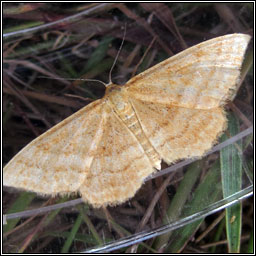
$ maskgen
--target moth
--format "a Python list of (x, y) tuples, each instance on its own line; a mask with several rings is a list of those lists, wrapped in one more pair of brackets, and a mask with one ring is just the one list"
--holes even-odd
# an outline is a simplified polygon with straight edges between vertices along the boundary
[(3, 185), (10, 186), (35, 192), (45, 195), (68, 194), (72, 192), (78, 192), (85, 201), (96, 207), (120, 204), (131, 198), (142, 185), (146, 177), (160, 169), (162, 160), (169, 164), (181, 159), (203, 156), (205, 152), (211, 148), (227, 125), (224, 106), (227, 101), (232, 99), (236, 92), (241, 66), (250, 36), (243, 34), (230, 34), (206, 41), (190, 48), (152, 67), (129, 80), (124, 86), (109, 83), (106, 88), (105, 97), (88, 105), (55, 126), (34, 140), (23, 149), (3, 168)]

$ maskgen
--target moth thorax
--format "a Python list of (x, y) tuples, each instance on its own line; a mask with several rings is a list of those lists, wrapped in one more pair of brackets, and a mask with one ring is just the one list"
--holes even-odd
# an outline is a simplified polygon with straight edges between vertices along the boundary
[(115, 109), (119, 112), (127, 111), (126, 110), (128, 107), (129, 109), (130, 104), (124, 91), (124, 87), (123, 87), (119, 85), (112, 84), (108, 86), (106, 90), (105, 97)]

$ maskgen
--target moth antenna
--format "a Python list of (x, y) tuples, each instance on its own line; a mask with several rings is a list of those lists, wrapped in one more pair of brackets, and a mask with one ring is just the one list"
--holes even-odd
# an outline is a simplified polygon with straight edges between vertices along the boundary
[(54, 80), (65, 80), (78, 81), (76, 80), (83, 81), (89, 81), (102, 83), (106, 88), (107, 86), (107, 84), (100, 80), (95, 79), (91, 79), (75, 78), (56, 78), (48, 77), (40, 76), (40, 78), (44, 78)]
[[(114, 61), (109, 73), (109, 83), (107, 83), (107, 84), (102, 81), (95, 79), (80, 79), (64, 78), (51, 78), (51, 79), (60, 80), (75, 80), (88, 81), (92, 81), (101, 83), (106, 87), (110, 85), (111, 83), (112, 85), (112, 81), (111, 77), (113, 69), (114, 68), (121, 51), (125, 38), (126, 34), (127, 23), (125, 23), (124, 29), (124, 33), (122, 41), (117, 54)], [(44, 77), (40, 76), (43, 78), (45, 78), (50, 79), (49, 77)]]
[(106, 86), (106, 87), (111, 84), (112, 84), (112, 78), (111, 80), (112, 71), (116, 63), (122, 48), (125, 38), (126, 34), (126, 30), (127, 24), (125, 23), (124, 29), (124, 33), (121, 45), (120, 46), (117, 54), (114, 61), (109, 73), (109, 82)]

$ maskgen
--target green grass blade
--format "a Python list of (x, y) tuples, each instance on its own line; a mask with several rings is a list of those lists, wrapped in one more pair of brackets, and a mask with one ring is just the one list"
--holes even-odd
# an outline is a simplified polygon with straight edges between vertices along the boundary
[[(220, 157), (221, 161), (221, 168), (222, 182), (223, 194), (224, 198), (237, 192), (241, 190), (242, 186), (242, 159), (241, 155), (242, 149), (242, 145), (241, 140), (235, 144), (230, 145), (222, 149)], [(239, 253), (240, 249), (241, 229), (241, 220), (242, 208), (241, 203), (239, 203), (226, 209), (226, 229), (228, 244), (228, 248), (230, 253)], [(239, 125), (238, 121), (234, 115), (229, 115), (229, 124), (228, 131), (231, 137), (235, 135), (239, 132)], [(222, 141), (228, 140), (228, 136), (224, 134), (222, 137)]]
[[(55, 217), (57, 217), (57, 216), (62, 209), (60, 208), (58, 209), (57, 209), (53, 211), (50, 212), (46, 218), (43, 225), (44, 225), (44, 227), (48, 226), (53, 220), (54, 222)], [(69, 199), (67, 198), (69, 197), (65, 196), (59, 199), (55, 202), (57, 204), (65, 202)]]
[[(27, 192), (22, 192), (9, 209), (7, 213), (7, 214), (14, 213), (26, 210), (29, 205), (30, 205), (31, 201), (35, 198), (36, 194), (35, 193)], [(15, 218), (17, 219), (12, 219), (7, 221), (7, 223), (3, 228), (3, 232), (7, 232), (14, 228), (20, 220), (20, 218)]]
[(71, 231), (69, 234), (68, 238), (65, 243), (61, 251), (61, 253), (68, 253), (69, 250), (79, 229), (79, 228), (81, 225), (83, 221), (83, 218), (81, 213), (80, 213), (77, 218)]
[(98, 245), (102, 245), (103, 243), (103, 242), (99, 235), (97, 231), (87, 214), (88, 207), (87, 205), (83, 206), (85, 205), (78, 205), (77, 207), (82, 214), (83, 220), (86, 224), (92, 235), (97, 242)]
[(97, 68), (97, 65), (105, 58), (109, 45), (113, 39), (112, 37), (105, 37), (100, 43), (98, 47), (95, 50), (88, 61), (85, 67), (81, 73), (82, 74), (83, 74), (92, 69)]
[[(187, 171), (180, 185), (179, 186), (177, 191), (168, 209), (166, 217), (163, 222), (165, 224), (177, 220), (177, 219), (181, 213), (182, 210), (186, 201), (191, 194), (192, 189), (199, 176), (201, 172), (201, 161), (196, 161), (198, 162), (193, 163)], [(156, 240), (154, 244), (154, 248), (158, 250), (166, 246), (170, 237), (172, 233), (173, 232), (169, 232), (169, 233), (164, 234), (156, 238)]]
[(246, 253), (251, 254), (253, 254), (254, 250), (254, 233), (255, 232), (251, 231), (250, 240), (249, 238), (248, 248)]
[[(221, 198), (221, 190), (220, 181), (219, 161), (216, 161), (195, 191), (193, 195), (193, 199), (189, 202), (187, 204), (183, 211), (182, 216), (188, 216), (197, 212), (205, 208), (209, 205), (215, 202)], [(169, 247), (167, 248), (166, 252), (171, 253), (176, 253), (181, 251), (184, 247), (189, 239), (196, 231), (200, 225), (204, 220), (202, 219), (197, 221), (177, 230), (173, 234), (170, 239), (171, 242)]]
[[(218, 227), (216, 232), (215, 233), (214, 237), (213, 242), (218, 242), (221, 238), (222, 233), (223, 235), (223, 230), (225, 227), (225, 219), (223, 218)], [(210, 253), (213, 253), (211, 254), (215, 253), (216, 250), (216, 246), (214, 246), (210, 249)]]

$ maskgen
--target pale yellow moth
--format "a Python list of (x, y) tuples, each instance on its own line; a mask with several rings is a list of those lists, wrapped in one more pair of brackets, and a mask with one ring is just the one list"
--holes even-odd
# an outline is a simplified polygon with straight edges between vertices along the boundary
[(129, 80), (123, 87), (111, 83), (107, 85), (105, 96), (83, 108), (34, 140), (22, 150), (4, 167), (3, 184), (39, 193), (52, 195), (78, 192), (84, 200), (96, 207), (119, 204), (134, 196), (143, 183), (146, 177), (159, 169), (162, 159), (169, 164), (180, 159), (203, 156), (205, 152), (211, 148), (226, 127), (226, 120), (223, 105), (234, 96), (239, 78), (240, 70), (244, 54), (251, 36), (243, 34), (230, 34), (201, 43), (182, 52), (164, 61)]

